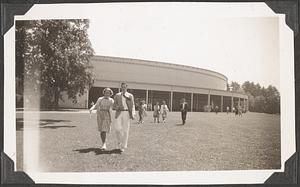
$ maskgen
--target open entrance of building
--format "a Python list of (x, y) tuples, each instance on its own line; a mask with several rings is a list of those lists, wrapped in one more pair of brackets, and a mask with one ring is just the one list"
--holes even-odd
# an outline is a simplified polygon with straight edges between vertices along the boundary
[(188, 104), (188, 111), (191, 111), (191, 93), (177, 92), (173, 92), (172, 110), (173, 111), (180, 111), (180, 103), (182, 98), (186, 98), (185, 99)]
[(208, 95), (206, 94), (198, 94), (194, 93), (193, 96), (193, 111), (196, 112), (203, 112), (205, 111), (205, 107), (208, 103)]
[(169, 109), (170, 109), (171, 101), (171, 92), (163, 91), (149, 90), (148, 93), (148, 105), (149, 103), (152, 107), (153, 110), (153, 107), (158, 101), (159, 105), (162, 105), (162, 102), (165, 101), (166, 101), (166, 103)]
[(211, 95), (210, 97), (210, 101), (211, 111), (216, 111), (217, 109), (219, 113), (221, 110), (221, 104), (222, 106), (221, 101), (221, 96), (217, 95)]
[(223, 111), (226, 112), (227, 110), (227, 106), (228, 108), (230, 113), (232, 107), (231, 104), (231, 97), (225, 96), (223, 98)]

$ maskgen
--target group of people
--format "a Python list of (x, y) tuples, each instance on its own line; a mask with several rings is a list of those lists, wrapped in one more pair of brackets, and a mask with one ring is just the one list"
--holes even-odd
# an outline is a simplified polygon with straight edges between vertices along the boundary
[[(163, 122), (164, 123), (166, 122), (167, 114), (169, 111), (167, 104), (166, 106), (166, 101), (162, 101), (162, 105), (159, 105), (159, 102), (156, 102), (156, 103), (153, 108), (154, 108), (153, 114), (154, 122), (155, 123), (159, 123), (160, 115), (162, 116)], [(142, 100), (142, 102), (141, 100), (137, 106), (138, 114), (139, 114), (139, 118), (137, 122), (139, 124), (143, 124), (144, 122), (144, 117), (148, 116), (146, 111), (150, 108), (145, 104), (145, 100)]]
[[(163, 100), (161, 106), (159, 102), (156, 102), (156, 103), (153, 108), (153, 115), (154, 123), (160, 123), (160, 115), (162, 118), (162, 123), (165, 123), (167, 118), (167, 115), (169, 111), (169, 109), (167, 105), (165, 100)], [(146, 105), (144, 100), (143, 99), (138, 107), (139, 113), (139, 119), (138, 123), (142, 123), (144, 122), (143, 120), (146, 115), (147, 117), (146, 109), (147, 111), (147, 105)], [(187, 101), (186, 103), (185, 98), (183, 98), (181, 102), (180, 107), (182, 119), (182, 124), (184, 125), (186, 120), (186, 116), (188, 108)]]
[[(233, 113), (237, 116), (237, 115), (242, 116), (243, 111), (241, 106), (236, 106), (238, 107), (233, 107), (232, 109)], [(216, 105), (214, 109), (213, 109), (216, 114), (218, 114), (219, 110), (219, 107), (217, 106)], [(226, 108), (226, 113), (229, 114), (230, 112), (230, 108), (228, 105)]]
[(162, 101), (162, 105), (160, 107), (159, 102), (155, 102), (157, 103), (154, 105), (154, 109), (153, 113), (154, 123), (157, 123), (155, 122), (159, 123), (160, 115), (162, 116), (163, 123), (165, 123), (166, 122), (167, 114), (169, 111), (167, 104), (166, 106), (166, 101)]
[[(102, 143), (101, 149), (106, 150), (106, 134), (110, 132), (113, 125), (116, 132), (117, 137), (118, 149), (120, 153), (124, 151), (127, 147), (130, 126), (131, 124), (131, 120), (133, 120), (135, 115), (135, 106), (134, 97), (131, 93), (127, 92), (127, 83), (121, 83), (121, 92), (117, 93), (112, 99), (113, 91), (109, 88), (105, 88), (103, 91), (103, 96), (98, 98), (97, 102), (89, 109), (90, 115), (93, 110), (97, 110), (97, 119), (98, 129)], [(153, 108), (153, 113), (154, 123), (160, 123), (160, 116), (162, 116), (162, 122), (165, 124), (169, 110), (166, 101), (162, 101), (162, 105), (157, 101)], [(147, 115), (147, 109), (148, 107), (144, 99), (137, 104), (138, 113), (139, 115), (138, 124), (144, 123), (144, 119)], [(180, 109), (181, 113), (182, 125), (185, 125), (186, 121), (187, 114), (188, 108), (188, 104), (184, 97), (180, 103)], [(242, 115), (242, 108), (240, 106), (233, 108), (233, 112), (237, 115)], [(227, 115), (229, 112), (229, 108), (227, 105), (226, 109)], [(219, 109), (216, 105), (215, 112), (217, 113)], [(114, 117), (112, 110), (116, 111)]]
[[(242, 116), (243, 110), (241, 106), (239, 104), (237, 107), (233, 107), (232, 110), (236, 117), (238, 115), (241, 116)], [(226, 113), (229, 114), (230, 112), (230, 108), (228, 105), (226, 108)]]
[(243, 111), (241, 107), (242, 106), (238, 106), (234, 108), (233, 106), (233, 111), (235, 114), (236, 117), (237, 115), (240, 116), (242, 116)]
[[(134, 97), (131, 93), (127, 92), (127, 83), (121, 83), (121, 92), (117, 93), (112, 99), (113, 91), (109, 88), (105, 88), (103, 91), (103, 96), (98, 98), (96, 104), (92, 103), (92, 106), (89, 110), (91, 116), (93, 110), (97, 110), (97, 121), (98, 129), (102, 143), (100, 149), (105, 150), (106, 148), (106, 135), (111, 131), (112, 125), (114, 128), (116, 133), (117, 141), (117, 149), (120, 153), (124, 152), (127, 147), (128, 141), (129, 131), (131, 123), (131, 120), (133, 120), (136, 112), (135, 107)], [(160, 115), (162, 116), (163, 123), (165, 123), (169, 109), (165, 101), (164, 100), (160, 106), (158, 101), (154, 106), (153, 117), (155, 122), (159, 123)], [(138, 105), (137, 109), (138, 109), (139, 118), (138, 123), (140, 124), (144, 123), (144, 117), (147, 116), (146, 109), (147, 111), (147, 106), (143, 99)], [(186, 121), (186, 117), (188, 108), (188, 104), (183, 97), (180, 106), (182, 121), (183, 126)], [(113, 117), (113, 110), (117, 111)]]

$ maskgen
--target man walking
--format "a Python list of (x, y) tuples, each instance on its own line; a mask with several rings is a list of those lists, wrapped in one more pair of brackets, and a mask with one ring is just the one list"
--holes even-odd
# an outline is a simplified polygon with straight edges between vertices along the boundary
[(134, 97), (131, 93), (127, 92), (127, 83), (122, 83), (121, 86), (121, 92), (117, 93), (114, 98), (115, 101), (113, 107), (116, 111), (115, 116), (115, 126), (117, 138), (118, 146), (120, 152), (124, 152), (125, 148), (127, 148), (127, 145), (129, 132), (131, 120), (133, 120), (134, 119), (135, 111)]

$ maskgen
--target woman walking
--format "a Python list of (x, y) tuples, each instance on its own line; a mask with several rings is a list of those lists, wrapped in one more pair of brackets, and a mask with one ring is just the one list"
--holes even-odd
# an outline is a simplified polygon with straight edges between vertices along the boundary
[(161, 106), (161, 112), (162, 116), (163, 122), (164, 124), (167, 116), (168, 111), (169, 112), (168, 106), (166, 105), (166, 101), (163, 101), (163, 104)]
[(102, 143), (101, 149), (105, 150), (106, 148), (106, 133), (109, 133), (111, 129), (112, 119), (113, 119), (112, 114), (112, 109), (114, 101), (112, 98), (109, 98), (113, 95), (113, 91), (109, 88), (105, 88), (103, 91), (103, 97), (99, 97), (95, 105), (94, 105), (89, 109), (90, 113), (95, 109), (97, 110), (97, 118), (98, 130), (100, 133), (100, 135)]
[(144, 122), (144, 120), (143, 120), (145, 116), (147, 116), (146, 112), (147, 108), (147, 105), (146, 105), (144, 100), (142, 100), (139, 105), (139, 119), (138, 123), (141, 124), (145, 123)]
[(159, 122), (160, 108), (159, 103), (160, 102), (156, 102), (156, 105), (154, 105), (154, 113), (153, 111), (154, 124), (157, 120), (158, 124)]

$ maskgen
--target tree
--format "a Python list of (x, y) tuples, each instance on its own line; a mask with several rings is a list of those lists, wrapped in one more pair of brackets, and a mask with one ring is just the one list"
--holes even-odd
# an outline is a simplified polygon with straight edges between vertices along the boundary
[(226, 90), (229, 91), (230, 91), (230, 86), (227, 82), (226, 86)]
[(16, 33), (15, 37), (16, 45), (15, 49), (16, 59), (15, 73), (16, 81), (16, 106), (19, 107), (23, 107), (23, 100), (24, 88), (23, 84), (24, 80), (24, 60), (26, 44), (26, 39), (25, 41), (27, 25), (25, 21), (20, 21), (16, 22), (17, 26), (16, 27)]
[[(89, 20), (77, 19), (79, 20), (44, 20), (18, 21), (16, 25), (16, 45), (20, 51), (16, 56), (18, 71), (16, 72), (18, 77), (23, 77), (24, 85), (27, 81), (40, 87), (42, 94), (42, 99), (43, 103), (49, 103), (48, 107), (58, 109), (58, 102), (62, 97), (62, 93), (66, 92), (69, 98), (76, 102), (78, 97), (84, 93), (85, 88), (92, 86), (93, 80), (92, 67), (90, 63), (90, 59), (94, 53), (90, 42), (88, 38), (87, 30), (89, 26)], [(24, 77), (28, 78), (24, 82)]]
[(252, 82), (247, 81), (243, 83), (242, 87), (244, 91), (248, 94), (249, 104), (249, 109), (250, 111), (259, 112), (271, 113), (272, 114), (280, 113), (280, 94), (278, 90), (274, 86), (270, 85), (266, 88), (265, 87), (261, 87), (258, 83), (256, 84)]
[(245, 81), (242, 85), (242, 89), (246, 92), (244, 93), (248, 93), (252, 95), (252, 90), (251, 83), (249, 81)]
[(230, 87), (231, 85), (232, 91), (237, 92), (243, 92), (243, 91), (240, 84), (237, 82), (232, 81)]
[(248, 102), (249, 106), (247, 107), (249, 107), (249, 111), (254, 112), (255, 110), (255, 100), (254, 96), (253, 96), (250, 94), (248, 94)]
[(254, 87), (253, 96), (255, 97), (263, 94), (261, 92), (262, 90), (262, 88), (259, 83), (258, 83), (254, 85), (254, 83), (252, 83), (253, 85), (252, 86)]
[(273, 113), (271, 114), (279, 113), (280, 111), (280, 95), (277, 89), (271, 85), (269, 85), (268, 88), (265, 89), (265, 95), (266, 101), (265, 112), (268, 113)]
[(265, 112), (266, 102), (266, 100), (264, 96), (258, 96), (254, 98), (254, 111), (257, 112)]
[(260, 84), (256, 83), (258, 84), (254, 84), (254, 82), (251, 82), (251, 83), (248, 81), (247, 81), (242, 84), (242, 88), (246, 94), (247, 93), (248, 93), (255, 97), (259, 96), (261, 93), (261, 88)]

